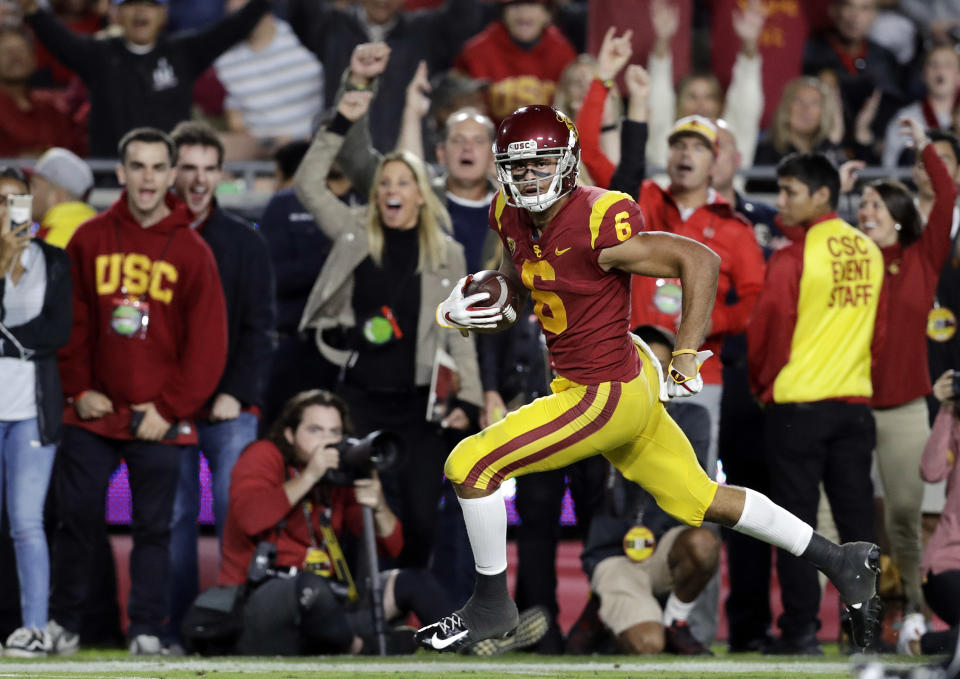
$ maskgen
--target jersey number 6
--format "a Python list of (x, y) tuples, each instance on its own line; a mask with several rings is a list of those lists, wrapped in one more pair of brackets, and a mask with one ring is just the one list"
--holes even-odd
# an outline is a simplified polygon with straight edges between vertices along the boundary
[(535, 287), (535, 279), (556, 280), (555, 271), (548, 261), (542, 260), (537, 261), (524, 261), (521, 273), (521, 277), (524, 284), (531, 292), (531, 296), (535, 301), (534, 310), (545, 330), (557, 335), (563, 332), (567, 327), (567, 315), (562, 301), (558, 295), (552, 292), (540, 290)]

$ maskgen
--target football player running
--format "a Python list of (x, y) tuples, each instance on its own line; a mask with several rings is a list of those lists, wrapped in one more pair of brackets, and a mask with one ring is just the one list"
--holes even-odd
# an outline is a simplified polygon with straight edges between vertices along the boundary
[[(626, 194), (576, 184), (580, 151), (578, 131), (566, 115), (546, 105), (520, 108), (500, 124), (493, 148), (501, 190), (490, 209), (489, 222), (505, 247), (500, 269), (523, 293), (533, 295), (534, 310), (545, 334), (553, 372), (552, 394), (534, 401), (458, 444), (446, 461), (445, 472), (457, 491), (476, 564), (475, 593), (461, 609), (418, 631), (417, 640), (425, 647), (447, 652), (489, 638), (509, 636), (517, 626), (519, 613), (507, 590), (506, 510), (498, 488), (506, 478), (563, 467), (591, 455), (602, 454), (628, 478), (645, 488), (664, 510), (693, 527), (710, 520), (769, 543), (808, 560), (832, 580), (852, 617), (854, 642), (863, 647), (871, 641), (881, 605), (875, 591), (880, 562), (878, 546), (863, 541), (839, 546), (813, 531), (812, 527), (752, 489), (718, 485), (703, 472), (687, 439), (666, 412), (662, 401), (699, 392), (703, 385), (698, 369), (710, 352), (698, 352), (714, 303), (720, 260), (710, 249), (692, 239), (644, 230), (639, 206)], [(673, 358), (665, 370), (641, 341), (628, 333), (631, 274), (681, 279), (682, 311)], [(463, 298), (464, 278), (436, 311), (439, 324), (461, 330), (493, 329), (502, 316), (498, 307), (481, 307), (485, 293)]]

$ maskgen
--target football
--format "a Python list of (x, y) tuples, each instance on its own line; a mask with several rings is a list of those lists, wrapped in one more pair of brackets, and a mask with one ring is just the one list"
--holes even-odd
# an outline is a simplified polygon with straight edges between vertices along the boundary
[(479, 301), (477, 306), (488, 307), (499, 307), (503, 313), (503, 318), (497, 322), (496, 328), (484, 329), (473, 329), (474, 332), (483, 333), (498, 332), (509, 327), (516, 321), (517, 315), (520, 311), (520, 297), (519, 292), (507, 277), (495, 270), (485, 270), (474, 274), (464, 291), (464, 297), (468, 297), (485, 291), (490, 295), (488, 299)]

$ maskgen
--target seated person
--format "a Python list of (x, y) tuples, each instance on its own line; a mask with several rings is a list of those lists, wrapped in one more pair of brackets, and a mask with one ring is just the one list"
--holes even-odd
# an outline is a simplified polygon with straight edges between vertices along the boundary
[[(233, 470), (228, 513), (223, 540), (220, 585), (247, 583), (248, 569), (261, 542), (272, 542), (277, 551), (271, 569), (276, 575), (251, 584), (243, 614), (243, 628), (234, 650), (244, 655), (297, 655), (323, 653), (377, 653), (369, 599), (358, 594), (340, 543), (348, 533), (363, 534), (362, 507), (372, 508), (377, 547), (384, 556), (397, 557), (402, 547), (401, 524), (387, 505), (376, 472), (355, 481), (352, 486), (333, 484), (327, 472), (338, 468), (340, 454), (334, 446), (353, 430), (344, 401), (322, 389), (299, 393), (289, 400), (265, 439), (254, 442), (244, 451)], [(436, 621), (452, 607), (447, 595), (430, 575), (414, 570), (395, 570), (381, 574), (383, 615), (386, 621), (401, 620), (412, 610), (421, 621)], [(414, 652), (412, 629), (388, 630), (388, 653)]]
[(923, 594), (931, 610), (951, 628), (943, 631), (928, 629), (924, 614), (919, 611), (904, 616), (899, 635), (897, 651), (902, 654), (949, 654), (957, 647), (960, 630), (960, 560), (956, 551), (958, 518), (960, 511), (960, 466), (956, 465), (955, 453), (960, 437), (960, 414), (955, 386), (959, 375), (956, 370), (946, 370), (933, 384), (933, 394), (941, 405), (921, 460), (920, 472), (925, 481), (934, 482), (947, 479), (947, 495), (945, 507), (936, 530), (924, 549), (921, 570), (923, 577)]
[[(589, 653), (601, 650), (617, 651), (610, 639), (611, 632), (620, 650), (634, 654), (653, 654), (665, 651), (682, 655), (711, 655), (710, 650), (693, 636), (687, 621), (696, 599), (719, 568), (720, 543), (708, 528), (684, 526), (661, 510), (649, 494), (638, 485), (628, 482), (611, 465), (604, 492), (604, 501), (590, 522), (581, 559), (591, 584), (591, 596), (568, 638), (567, 653)], [(704, 406), (672, 400), (667, 409), (689, 438), (702, 463), (709, 443), (709, 416)], [(664, 366), (669, 364), (673, 344), (670, 331), (654, 326), (641, 326), (637, 331)]]

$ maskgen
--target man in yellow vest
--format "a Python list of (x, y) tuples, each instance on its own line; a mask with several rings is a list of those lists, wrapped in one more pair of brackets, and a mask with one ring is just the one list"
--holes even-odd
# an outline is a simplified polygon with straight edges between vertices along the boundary
[(93, 174), (86, 162), (67, 149), (55, 147), (45, 152), (39, 159), (30, 176), (30, 184), (33, 197), (33, 217), (41, 225), (36, 236), (51, 244), (65, 249), (73, 234), (80, 225), (96, 214), (96, 210), (85, 202), (94, 184)]
[[(875, 441), (875, 427), (869, 401), (872, 394), (871, 363), (883, 331), (876, 324), (882, 304), (883, 261), (881, 252), (868, 237), (842, 220), (835, 213), (839, 191), (839, 175), (822, 153), (788, 155), (778, 166), (778, 207), (782, 227), (796, 227), (794, 243), (776, 252), (769, 260), (764, 287), (748, 327), (748, 359), (752, 389), (764, 404), (764, 446), (771, 479), (771, 499), (815, 527), (821, 482), (827, 492), (841, 541), (874, 540), (871, 456)], [(778, 621), (782, 636), (765, 651), (774, 654), (822, 654), (817, 638), (820, 589), (815, 569), (806, 562), (781, 550), (776, 558), (784, 611)]]

